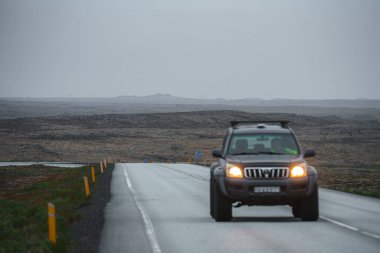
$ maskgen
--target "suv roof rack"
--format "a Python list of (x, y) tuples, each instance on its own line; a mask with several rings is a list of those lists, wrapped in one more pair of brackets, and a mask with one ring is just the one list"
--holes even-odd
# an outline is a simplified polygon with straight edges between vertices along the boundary
[(231, 127), (235, 127), (239, 125), (246, 125), (253, 124), (266, 123), (279, 124), (284, 128), (288, 128), (288, 123), (291, 121), (287, 121), (279, 120), (281, 121), (272, 120), (268, 121), (268, 120), (260, 121), (256, 120), (256, 121), (230, 121)]

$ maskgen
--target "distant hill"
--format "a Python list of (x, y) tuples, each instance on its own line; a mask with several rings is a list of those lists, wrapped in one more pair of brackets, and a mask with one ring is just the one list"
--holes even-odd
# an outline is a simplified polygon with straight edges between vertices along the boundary
[(256, 98), (230, 99), (219, 98), (215, 99), (199, 98), (190, 98), (178, 97), (167, 94), (154, 94), (156, 95), (142, 96), (127, 96), (90, 98), (0, 98), (3, 101), (18, 101), (51, 102), (103, 103), (111, 103), (134, 104), (163, 105), (171, 105), (175, 104), (180, 105), (219, 105), (242, 106), (300, 106), (323, 107), (336, 107), (359, 108), (376, 108), (380, 109), (380, 100), (362, 99), (357, 99), (353, 100), (347, 99), (312, 100), (302, 99), (270, 99), (268, 100)]
[(223, 110), (231, 110), (258, 113), (288, 113), (318, 116), (327, 116), (332, 115), (344, 118), (359, 119), (380, 119), (380, 100), (368, 100), (364, 99), (352, 100), (307, 100), (285, 99), (277, 99), (267, 100), (255, 98), (237, 99), (209, 99), (187, 98), (177, 97), (166, 94), (156, 94), (148, 96), (124, 96), (109, 98), (0, 98), (0, 119), (64, 115), (87, 115), (110, 114), (153, 113), (181, 112), (198, 111)]

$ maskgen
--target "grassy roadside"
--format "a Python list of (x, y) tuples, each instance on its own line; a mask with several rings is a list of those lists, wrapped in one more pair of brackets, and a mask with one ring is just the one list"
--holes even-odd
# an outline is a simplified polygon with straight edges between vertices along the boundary
[(317, 167), (319, 175), (319, 186), (335, 190), (371, 197), (380, 198), (380, 165), (376, 164), (353, 164), (345, 165), (324, 164)]
[[(83, 205), (89, 204), (90, 199), (85, 196), (83, 180), (83, 176), (89, 177), (90, 188), (94, 188), (91, 178), (91, 169), (87, 166), (80, 168), (63, 168), (47, 167), (38, 165), (27, 167), (8, 167), (0, 168), (0, 253), (11, 252), (69, 252), (71, 248), (71, 240), (69, 232), (69, 225), (80, 218), (78, 208)], [(55, 203), (56, 211), (57, 233), (57, 245), (53, 248), (48, 240), (47, 211), (47, 202)], [(96, 166), (97, 176), (100, 174), (99, 170)]]

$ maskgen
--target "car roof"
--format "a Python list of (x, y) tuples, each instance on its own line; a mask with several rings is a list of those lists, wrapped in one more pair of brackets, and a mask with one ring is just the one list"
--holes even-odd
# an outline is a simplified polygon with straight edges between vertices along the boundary
[(231, 126), (232, 131), (230, 131), (234, 134), (240, 134), (259, 133), (290, 133), (292, 132), (290, 128), (286, 127), (287, 128), (278, 125), (260, 124), (255, 124), (251, 125), (240, 125), (232, 127)]

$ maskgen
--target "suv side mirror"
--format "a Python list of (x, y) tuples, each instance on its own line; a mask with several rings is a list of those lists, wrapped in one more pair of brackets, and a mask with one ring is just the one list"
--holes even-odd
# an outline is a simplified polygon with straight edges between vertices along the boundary
[(314, 157), (316, 154), (315, 150), (311, 148), (308, 148), (304, 150), (304, 154), (303, 157), (305, 158), (310, 157)]
[(221, 150), (213, 150), (212, 155), (213, 157), (217, 158), (221, 158), (222, 157), (222, 153)]

